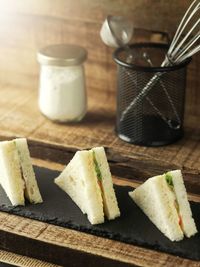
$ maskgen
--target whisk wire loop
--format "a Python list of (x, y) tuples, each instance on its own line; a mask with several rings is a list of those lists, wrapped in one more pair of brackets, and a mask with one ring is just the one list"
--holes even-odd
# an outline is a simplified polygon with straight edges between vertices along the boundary
[[(191, 19), (200, 7), (200, 3), (199, 0), (194, 0), (187, 10), (180, 23), (174, 36), (169, 49), (168, 53), (171, 54), (175, 46), (183, 32)], [(196, 7), (193, 10), (189, 16), (190, 17), (186, 20), (187, 17), (190, 12), (195, 5), (197, 3), (198, 3)]]

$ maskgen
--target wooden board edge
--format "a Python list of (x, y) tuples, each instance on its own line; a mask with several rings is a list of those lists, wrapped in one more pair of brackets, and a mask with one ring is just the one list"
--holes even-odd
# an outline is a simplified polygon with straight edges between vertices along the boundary
[[(112, 174), (122, 178), (122, 177), (131, 180), (135, 179), (139, 182), (143, 181), (151, 176), (158, 175), (170, 170), (180, 169), (180, 166), (177, 166), (172, 163), (165, 162), (156, 160), (155, 158), (146, 157), (142, 159), (138, 159), (134, 157), (129, 158), (128, 156), (121, 153), (122, 152), (115, 151), (111, 148), (105, 146), (106, 153), (109, 163)], [(53, 143), (48, 143), (37, 140), (29, 139), (28, 142), (32, 158), (33, 157), (38, 158), (43, 160), (47, 160), (59, 164), (66, 164), (66, 162), (70, 161), (79, 147), (76, 148), (71, 146), (63, 146)], [(193, 169), (187, 169), (183, 168), (183, 174), (187, 175), (187, 179), (185, 181), (187, 192), (195, 194), (200, 191), (200, 186), (198, 182), (200, 177), (199, 172)], [(86, 149), (91, 149), (89, 148), (83, 148)]]
[(37, 259), (31, 258), (26, 256), (18, 255), (19, 254), (9, 252), (4, 250), (0, 250), (0, 262), (1, 262), (14, 265), (14, 266), (27, 267), (61, 267), (60, 265), (56, 265), (48, 262), (41, 261)]
[(0, 218), (2, 223), (0, 225), (0, 249), (1, 249), (40, 260), (64, 266), (69, 262), (69, 266), (103, 266), (129, 266), (167, 266), (168, 263), (176, 265), (196, 267), (198, 262), (157, 251), (104, 238), (70, 229), (52, 225), (38, 221), (18, 216), (0, 212)]
[(0, 249), (18, 254), (29, 257), (59, 265), (64, 266), (75, 266), (79, 267), (86, 266), (95, 266), (122, 267), (137, 266), (135, 265), (126, 263), (99, 256), (94, 254), (72, 249), (66, 247), (60, 246), (50, 243), (26, 237), (21, 235), (17, 235), (6, 231), (0, 230)]

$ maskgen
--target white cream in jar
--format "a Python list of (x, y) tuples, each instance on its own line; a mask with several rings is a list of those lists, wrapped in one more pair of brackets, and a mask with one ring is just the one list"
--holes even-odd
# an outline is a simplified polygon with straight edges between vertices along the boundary
[(40, 110), (45, 116), (54, 121), (62, 122), (79, 121), (83, 118), (87, 110), (87, 98), (85, 82), (84, 68), (83, 63), (87, 57), (87, 53), (85, 49), (81, 47), (73, 45), (52, 45), (54, 46), (49, 46), (42, 49), (38, 52), (38, 60), (41, 65), (39, 93), (39, 106)]

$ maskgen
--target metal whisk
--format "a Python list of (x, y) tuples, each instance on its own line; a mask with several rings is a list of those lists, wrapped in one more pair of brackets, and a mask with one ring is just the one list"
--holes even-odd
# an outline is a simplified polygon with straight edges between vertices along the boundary
[[(168, 51), (168, 57), (170, 60), (171, 64), (178, 63), (180, 63), (189, 57), (193, 56), (193, 55), (199, 51), (200, 51), (200, 43), (198, 44), (197, 42), (200, 37), (200, 14), (198, 14), (200, 9), (200, 2), (199, 0), (195, 0), (189, 7), (180, 23), (172, 41), (170, 47)], [(187, 29), (187, 25), (189, 28), (192, 23), (191, 27), (185, 35), (184, 32)], [(197, 20), (195, 19), (198, 18)]]
[[(180, 63), (184, 61), (188, 58), (193, 56), (195, 54), (200, 51), (200, 44), (198, 41), (200, 37), (200, 18), (199, 14), (200, 8), (200, 0), (195, 0), (189, 7), (182, 19), (174, 36), (170, 46), (164, 60), (161, 65), (163, 67), (172, 66)], [(146, 96), (153, 87), (160, 79), (160, 77), (165, 74), (160, 72), (153, 76), (141, 91), (122, 113), (121, 116), (120, 121), (123, 121), (126, 116), (131, 109), (140, 102), (142, 98)]]

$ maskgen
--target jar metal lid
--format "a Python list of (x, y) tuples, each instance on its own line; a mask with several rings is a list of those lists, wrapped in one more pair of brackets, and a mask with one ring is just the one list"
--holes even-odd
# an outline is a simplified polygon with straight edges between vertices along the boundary
[(53, 45), (47, 46), (38, 51), (37, 56), (38, 62), (44, 65), (65, 66), (70, 66), (77, 65), (82, 63), (86, 60), (87, 56), (87, 51), (83, 47), (75, 45), (67, 44), (55, 44), (57, 45)]

